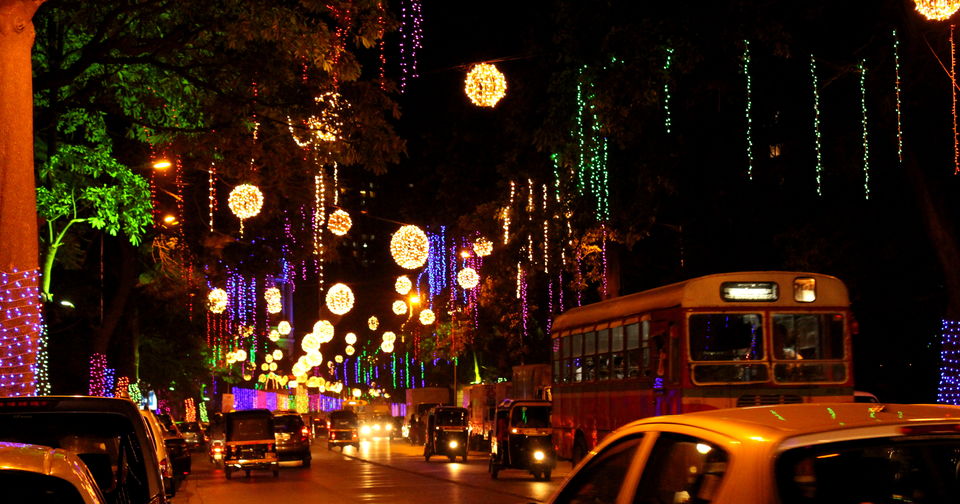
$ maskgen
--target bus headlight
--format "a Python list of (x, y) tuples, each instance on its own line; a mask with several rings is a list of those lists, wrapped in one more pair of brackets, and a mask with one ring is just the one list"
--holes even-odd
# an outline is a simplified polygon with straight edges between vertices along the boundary
[(545, 458), (545, 454), (542, 450), (538, 450), (534, 452), (533, 456), (536, 461), (543, 461)]
[(369, 426), (365, 425), (361, 427), (361, 433), (366, 435), (371, 433), (371, 430)]
[(452, 449), (456, 449), (458, 446), (458, 442), (454, 440), (449, 442), (449, 447)]

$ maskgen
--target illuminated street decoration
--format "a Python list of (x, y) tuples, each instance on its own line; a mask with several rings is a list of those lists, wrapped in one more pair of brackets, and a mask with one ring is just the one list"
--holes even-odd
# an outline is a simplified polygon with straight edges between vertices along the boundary
[(259, 214), (263, 203), (263, 195), (260, 190), (256, 186), (249, 184), (242, 184), (234, 188), (231, 192), (228, 199), (228, 205), (230, 209), (241, 221), (255, 216)]
[(391, 239), (390, 249), (392, 256), (398, 265), (407, 269), (415, 269), (423, 266), (428, 256), (429, 250), (429, 244), (428, 239), (423, 230), (414, 225), (404, 225), (395, 233)]
[(665, 50), (666, 54), (664, 64), (662, 68), (664, 79), (663, 89), (664, 97), (663, 101), (664, 105), (664, 124), (666, 133), (670, 135), (671, 131), (672, 121), (670, 107), (671, 94), (669, 85), (670, 69), (672, 62), (672, 58), (674, 50), (673, 48), (667, 47)]
[(381, 351), (385, 353), (389, 353), (393, 352), (395, 348), (393, 343), (388, 342), (384, 341), (385, 342), (382, 342), (380, 347)]
[(376, 330), (379, 325), (379, 322), (376, 316), (371, 316), (368, 320), (368, 326), (370, 330)]
[(407, 304), (402, 300), (397, 300), (393, 302), (392, 308), (393, 312), (397, 315), (403, 315), (407, 313)]
[(301, 147), (307, 147), (313, 144), (334, 142), (340, 139), (343, 127), (342, 115), (349, 107), (349, 103), (342, 99), (339, 93), (331, 90), (313, 98), (319, 110), (319, 115), (312, 115), (303, 122), (308, 132), (308, 136), (304, 138), (297, 137), (292, 119), (288, 115), (287, 123), (291, 136), (296, 144)]
[(419, 320), (422, 325), (429, 325), (433, 323), (436, 319), (435, 315), (433, 311), (429, 309), (425, 309), (420, 312), (419, 316)]
[(213, 288), (208, 294), (208, 307), (210, 311), (217, 314), (222, 313), (226, 310), (228, 303), (228, 295), (225, 290), (218, 288)]
[(284, 320), (279, 323), (277, 327), (277, 330), (279, 334), (284, 336), (289, 335), (292, 329), (291, 325), (288, 321)]
[(336, 355), (334, 359), (336, 363), (343, 363), (344, 359), (342, 355)]
[(411, 291), (412, 285), (410, 279), (406, 276), (401, 276), (396, 279), (395, 285), (395, 291), (401, 295), (405, 295)]
[(815, 170), (816, 180), (816, 191), (818, 196), (822, 196), (822, 173), (823, 169), (822, 162), (820, 119), (819, 85), (816, 70), (816, 58), (811, 54), (810, 65), (810, 69), (812, 81), (814, 110), (813, 118), (814, 137), (816, 160)]
[(466, 76), (465, 85), (465, 92), (473, 104), (484, 107), (494, 107), (505, 95), (507, 87), (507, 83), (503, 73), (498, 70), (495, 65), (486, 63), (481, 63), (473, 66)]
[(404, 94), (408, 77), (413, 78), (418, 77), (417, 64), (417, 51), (422, 48), (422, 40), (423, 36), (421, 24), (423, 19), (420, 0), (400, 0), (401, 13), (400, 38), (399, 46), (401, 74), (400, 81), (400, 92)]
[[(868, 123), (866, 93), (866, 74), (867, 72), (865, 59), (858, 64), (858, 69), (860, 73), (860, 88), (861, 100), (862, 122), (863, 160), (864, 182), (864, 187), (865, 199), (869, 200), (870, 194), (870, 165), (869, 152)], [(956, 133), (955, 136), (955, 154), (956, 152)]]
[(355, 352), (355, 348), (351, 345), (347, 345), (345, 349), (345, 354), (348, 356), (353, 356)]
[(918, 12), (929, 20), (942, 21), (947, 19), (954, 15), (960, 7), (960, 1), (956, 0), (914, 0), (916, 12)]
[(313, 333), (309, 333), (304, 336), (301, 342), (301, 347), (303, 351), (308, 352), (320, 350), (319, 349), (321, 342), (317, 335)]
[(749, 40), (745, 40), (743, 53), (741, 58), (742, 70), (745, 76), (746, 97), (745, 102), (746, 142), (747, 174), (749, 180), (752, 180), (753, 168), (753, 159), (752, 122), (752, 80), (750, 72), (750, 64), (751, 60)]
[(312, 367), (316, 367), (321, 365), (323, 361), (322, 354), (318, 351), (314, 352), (308, 352), (306, 355), (306, 360), (308, 364)]
[(345, 338), (345, 342), (349, 345), (355, 345), (357, 341), (357, 335), (351, 332), (346, 334)]
[(940, 377), (937, 399), (937, 403), (960, 404), (960, 321), (943, 319), (941, 328)]
[(276, 314), (282, 312), (281, 293), (279, 289), (275, 287), (271, 287), (266, 290), (264, 294), (264, 298), (267, 303), (267, 311), (272, 314)]
[(313, 332), (321, 343), (332, 341), (334, 334), (334, 327), (328, 320), (320, 320), (313, 326)]
[(350, 230), (352, 223), (349, 213), (339, 208), (328, 217), (327, 222), (328, 229), (334, 234), (338, 236), (343, 236)]
[(493, 242), (483, 237), (478, 237), (474, 242), (473, 248), (477, 256), (484, 257), (488, 256), (492, 253), (493, 249)]
[(272, 353), (273, 354), (269, 354), (270, 357), (275, 360), (280, 360), (283, 358), (283, 354), (282, 350), (279, 349), (275, 349)]
[(898, 160), (902, 165), (903, 157), (903, 140), (902, 131), (901, 90), (900, 68), (899, 45), (899, 40), (896, 29), (892, 29), (893, 40), (893, 44), (895, 67), (895, 90), (897, 114), (897, 129), (898, 151)]
[(354, 295), (350, 287), (342, 283), (337, 283), (330, 287), (325, 298), (328, 309), (333, 313), (337, 315), (344, 315), (352, 309), (355, 300)]
[(955, 25), (950, 25), (949, 42), (950, 40), (950, 57), (951, 65), (950, 72), (952, 99), (952, 108), (951, 108), (953, 123), (954, 163), (955, 167), (954, 174), (960, 173), (960, 145), (958, 137), (957, 120), (957, 92), (956, 69), (956, 53), (954, 37)]
[(382, 341), (386, 342), (393, 343), (395, 342), (397, 337), (396, 334), (390, 331), (387, 331), (383, 333), (382, 337)]
[(577, 80), (575, 130), (572, 135), (577, 143), (577, 183), (580, 194), (585, 194), (588, 189), (595, 203), (595, 215), (597, 220), (604, 221), (609, 218), (608, 155), (608, 141), (601, 133), (601, 121), (595, 110), (594, 104), (589, 102), (590, 98), (596, 95), (593, 83), (586, 74), (587, 65), (583, 65)]
[(479, 275), (473, 268), (467, 267), (464, 268), (458, 273), (457, 278), (458, 284), (465, 289), (473, 289), (479, 284)]

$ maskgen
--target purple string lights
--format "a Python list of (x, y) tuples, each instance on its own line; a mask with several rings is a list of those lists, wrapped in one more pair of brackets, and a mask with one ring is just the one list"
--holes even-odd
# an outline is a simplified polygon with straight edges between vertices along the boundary
[(422, 16), (420, 0), (406, 0), (401, 2), (401, 25), (400, 29), (401, 39), (399, 44), (401, 73), (400, 88), (401, 93), (405, 92), (408, 75), (411, 79), (418, 77), (417, 68), (417, 51), (422, 48)]
[(44, 346), (42, 341), (43, 325), (40, 308), (38, 283), (39, 275), (38, 269), (21, 271), (5, 272), (0, 273), (0, 311), (3, 315), (0, 321), (0, 388), (0, 396), (13, 396), (34, 395), (40, 390), (45, 393), (43, 384), (37, 384), (46, 374), (46, 359), (41, 350)]

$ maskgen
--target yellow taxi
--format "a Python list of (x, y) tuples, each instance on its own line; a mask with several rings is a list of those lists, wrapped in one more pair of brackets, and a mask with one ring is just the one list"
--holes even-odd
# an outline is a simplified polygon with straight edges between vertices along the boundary
[(66, 450), (31, 444), (0, 442), (0, 486), (3, 490), (0, 499), (5, 502), (55, 502), (65, 504), (102, 504), (106, 502), (87, 466), (77, 455)]
[(810, 403), (726, 409), (647, 418), (615, 430), (583, 460), (551, 497), (551, 503), (621, 503), (660, 504), (707, 503), (846, 503), (933, 503), (960, 502), (960, 410), (954, 406), (852, 403)]

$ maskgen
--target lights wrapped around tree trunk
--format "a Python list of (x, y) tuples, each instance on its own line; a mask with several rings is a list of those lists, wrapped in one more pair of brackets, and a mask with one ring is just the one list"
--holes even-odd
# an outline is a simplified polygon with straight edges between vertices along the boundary
[(458, 284), (465, 289), (471, 289), (477, 286), (479, 282), (479, 275), (473, 268), (468, 267), (464, 268), (458, 273), (457, 278)]
[(419, 316), (419, 320), (422, 325), (429, 325), (433, 323), (436, 319), (435, 315), (433, 311), (429, 309), (425, 309), (420, 312)]
[(208, 294), (208, 307), (210, 311), (217, 314), (222, 313), (226, 310), (228, 303), (228, 295), (225, 290), (218, 288), (213, 288)]
[(344, 315), (352, 309), (355, 300), (354, 295), (350, 287), (342, 283), (336, 283), (327, 292), (325, 300), (328, 308), (331, 312), (337, 315)]
[(402, 300), (398, 300), (393, 302), (392, 308), (393, 312), (397, 315), (403, 315), (407, 313), (407, 307), (406, 303)]
[(953, 16), (960, 8), (960, 0), (915, 0), (915, 7), (918, 12), (929, 20), (943, 21)]
[(345, 210), (338, 209), (329, 216), (327, 221), (328, 229), (334, 234), (338, 236), (343, 236), (349, 231), (352, 226), (352, 221), (350, 216)]
[(415, 269), (423, 266), (428, 256), (429, 250), (429, 242), (427, 237), (423, 230), (414, 225), (404, 225), (396, 232), (391, 239), (390, 249), (393, 259), (402, 267), (408, 269)]
[(486, 63), (481, 63), (473, 66), (466, 76), (465, 85), (465, 91), (471, 102), (478, 106), (489, 107), (494, 107), (506, 94), (507, 84), (504, 74), (497, 69), (495, 65)]

